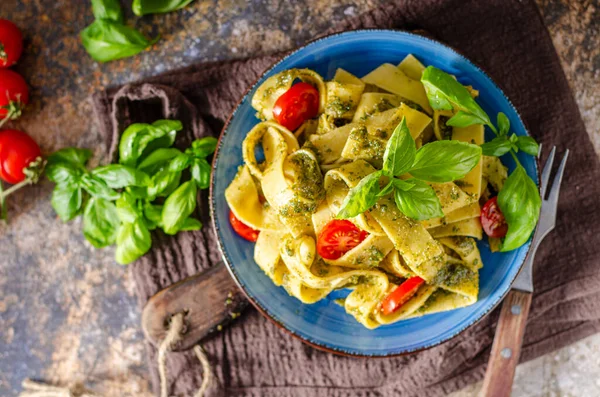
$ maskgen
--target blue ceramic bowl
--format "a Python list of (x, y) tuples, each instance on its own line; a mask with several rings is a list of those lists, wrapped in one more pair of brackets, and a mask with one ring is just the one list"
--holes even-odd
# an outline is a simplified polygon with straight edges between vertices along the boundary
[[(332, 35), (310, 43), (292, 52), (268, 70), (248, 92), (241, 101), (223, 130), (214, 160), (211, 190), (211, 211), (223, 258), (236, 282), (259, 311), (293, 335), (318, 348), (341, 354), (361, 356), (387, 356), (404, 354), (432, 347), (457, 335), (475, 323), (492, 310), (509, 290), (523, 263), (529, 247), (529, 243), (512, 252), (491, 254), (486, 240), (479, 243), (484, 266), (480, 273), (480, 290), (478, 302), (469, 307), (400, 322), (371, 330), (366, 329), (334, 302), (334, 299), (347, 295), (348, 291), (338, 291), (316, 304), (307, 305), (288, 295), (283, 288), (275, 286), (253, 261), (254, 244), (241, 239), (232, 229), (228, 220), (229, 210), (223, 193), (233, 179), (242, 160), (241, 143), (250, 129), (259, 122), (251, 105), (251, 98), (256, 88), (267, 78), (281, 71), (292, 68), (311, 68), (327, 79), (331, 79), (338, 67), (361, 77), (384, 62), (397, 64), (408, 54), (414, 54), (424, 65), (433, 65), (456, 76), (461, 83), (473, 86), (481, 92), (477, 101), (494, 121), (498, 111), (504, 112), (509, 118), (513, 131), (518, 135), (526, 135), (527, 131), (515, 109), (504, 94), (485, 73), (464, 57), (445, 45), (427, 38), (406, 32), (383, 30), (361, 30)], [(538, 181), (536, 161), (531, 157), (519, 154), (519, 159), (534, 180)], [(502, 159), (511, 171), (515, 165), (509, 155)], [(492, 131), (486, 131), (486, 140), (492, 139)]]

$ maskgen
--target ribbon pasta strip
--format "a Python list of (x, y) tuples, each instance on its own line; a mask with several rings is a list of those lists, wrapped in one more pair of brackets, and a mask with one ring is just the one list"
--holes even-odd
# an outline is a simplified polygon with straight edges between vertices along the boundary
[[(339, 68), (331, 81), (326, 82), (314, 71), (307, 69), (293, 69), (271, 76), (256, 91), (251, 102), (262, 121), (249, 131), (242, 145), (243, 164), (224, 194), (233, 213), (245, 224), (260, 231), (254, 250), (254, 261), (273, 282), (304, 303), (310, 304), (326, 298), (334, 289), (347, 288), (351, 290), (342, 303), (345, 310), (368, 329), (406, 319), (466, 306), (477, 301), (479, 286), (478, 271), (483, 265), (475, 240), (482, 237), (479, 201), (485, 199), (491, 189), (499, 189), (506, 178), (506, 168), (494, 157), (486, 158), (462, 180), (448, 183), (430, 183), (441, 203), (444, 216), (419, 222), (409, 218), (399, 211), (391, 196), (382, 197), (371, 209), (349, 220), (369, 236), (337, 259), (323, 259), (317, 253), (316, 242), (323, 228), (334, 219), (349, 191), (364, 177), (380, 168), (386, 143), (395, 127), (404, 116), (411, 135), (419, 146), (432, 139), (454, 139), (469, 142), (483, 143), (483, 129), (475, 126), (460, 129), (446, 126), (445, 122), (453, 113), (432, 111), (419, 78), (425, 66), (410, 54), (397, 66), (385, 64), (361, 78)], [(272, 109), (278, 97), (288, 90), (296, 80), (308, 82), (320, 92), (319, 117), (307, 121), (294, 133), (273, 121)], [(395, 312), (385, 315), (379, 310), (382, 300), (404, 280), (416, 276), (426, 280), (415, 295)]]

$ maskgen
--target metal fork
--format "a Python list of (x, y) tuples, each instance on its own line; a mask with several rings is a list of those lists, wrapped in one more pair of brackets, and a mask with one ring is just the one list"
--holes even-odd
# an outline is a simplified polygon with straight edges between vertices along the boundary
[(510, 396), (516, 367), (518, 363), (527, 319), (532, 298), (533, 289), (532, 270), (535, 254), (541, 242), (555, 226), (559, 194), (563, 176), (569, 152), (567, 148), (562, 159), (549, 191), (547, 199), (545, 198), (551, 173), (556, 150), (557, 147), (553, 147), (544, 166), (541, 179), (541, 188), (540, 192), (542, 199), (541, 211), (537, 228), (532, 241), (529, 253), (520, 272), (511, 289), (504, 300), (494, 339), (486, 373), (480, 397), (499, 397)]

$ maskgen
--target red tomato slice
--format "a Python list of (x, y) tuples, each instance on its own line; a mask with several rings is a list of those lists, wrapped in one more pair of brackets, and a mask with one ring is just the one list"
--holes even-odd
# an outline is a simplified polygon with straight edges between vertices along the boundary
[(319, 235), (317, 241), (317, 253), (323, 258), (333, 260), (339, 258), (362, 242), (369, 234), (369, 233), (356, 227), (353, 223), (347, 220), (333, 220), (327, 223)]
[(0, 178), (11, 184), (15, 184), (24, 180), (26, 176), (24, 175), (23, 170), (29, 166), (37, 157), (41, 156), (41, 152), (37, 143), (28, 135), (24, 132), (16, 130), (4, 130), (0, 132)]
[(231, 225), (235, 232), (243, 238), (247, 240), (252, 242), (256, 242), (260, 231), (256, 230), (245, 224), (235, 216), (235, 214), (230, 210), (229, 218)]
[(27, 85), (24, 79), (17, 73), (11, 70), (0, 70), (0, 119), (8, 117), (12, 119), (17, 118), (20, 114), (22, 109), (29, 101), (29, 94)]
[(483, 229), (489, 237), (497, 238), (501, 238), (505, 236), (508, 230), (508, 226), (506, 222), (505, 218), (500, 209), (497, 202), (497, 196), (487, 201), (483, 207), (480, 216)]
[(22, 52), (23, 44), (22, 33), (16, 25), (10, 21), (5, 19), (0, 19), (0, 68), (5, 68), (14, 64), (19, 58)]
[(291, 131), (296, 130), (304, 121), (318, 116), (319, 104), (319, 94), (318, 90), (308, 83), (301, 82), (294, 85), (287, 91), (279, 97), (275, 103), (273, 110), (273, 116), (278, 123)]
[(411, 299), (416, 293), (421, 285), (425, 282), (422, 278), (416, 276), (408, 279), (397, 287), (382, 301), (381, 310), (384, 315), (388, 315), (394, 312)]

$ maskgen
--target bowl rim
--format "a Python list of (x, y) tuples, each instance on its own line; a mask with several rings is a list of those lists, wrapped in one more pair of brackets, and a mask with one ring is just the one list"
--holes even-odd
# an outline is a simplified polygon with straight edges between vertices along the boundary
[[(518, 266), (518, 270), (506, 289), (488, 309), (470, 322), (455, 332), (435, 342), (419, 348), (407, 349), (391, 353), (382, 353), (366, 354), (338, 349), (311, 341), (290, 329), (282, 322), (273, 317), (258, 301), (247, 292), (245, 286), (238, 277), (225, 249), (225, 245), (220, 236), (219, 227), (215, 221), (216, 217), (216, 211), (214, 191), (215, 181), (215, 173), (211, 172), (209, 196), (209, 210), (212, 221), (212, 229), (216, 236), (219, 251), (229, 273), (238, 287), (251, 304), (257, 309), (260, 314), (288, 334), (313, 348), (340, 356), (362, 358), (382, 358), (399, 357), (413, 354), (433, 348), (454, 338), (476, 325), (492, 312), (504, 299), (511, 290), (516, 279), (521, 272), (525, 262), (530, 253), (532, 239), (537, 233), (539, 221), (526, 244), (526, 252)], [(246, 90), (236, 104), (233, 110), (227, 119), (220, 132), (211, 167), (214, 171), (219, 156), (223, 138), (227, 133), (231, 122), (237, 113), (241, 105), (265, 76), (290, 56), (315, 43), (334, 37), (359, 33), (400, 33), (426, 40), (449, 49), (476, 69), (493, 83), (517, 116), (523, 126), (527, 136), (531, 136), (529, 129), (517, 109), (497, 82), (488, 75), (484, 70), (458, 50), (443, 42), (425, 35), (401, 29), (388, 29), (366, 28), (332, 33), (317, 37), (293, 49), (282, 52), (277, 60), (264, 70)], [(537, 177), (535, 181), (539, 192), (540, 186), (540, 163), (539, 156), (534, 158), (534, 166)]]

